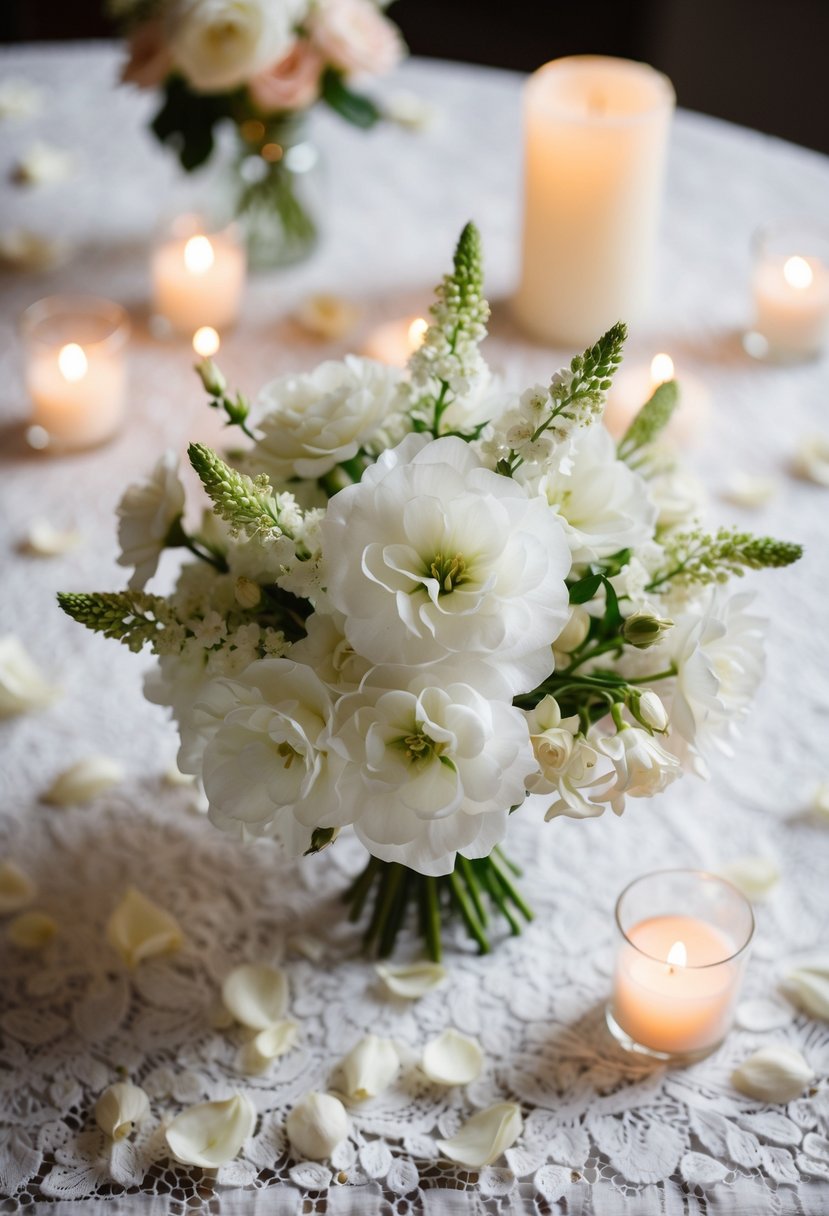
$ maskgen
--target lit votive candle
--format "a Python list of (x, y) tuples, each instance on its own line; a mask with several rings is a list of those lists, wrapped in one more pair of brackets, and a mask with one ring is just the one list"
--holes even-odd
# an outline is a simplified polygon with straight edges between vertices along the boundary
[(151, 265), (154, 314), (169, 328), (179, 333), (191, 335), (201, 327), (208, 326), (220, 331), (234, 324), (238, 316), (246, 274), (246, 258), (244, 248), (232, 226), (219, 231), (207, 232), (199, 216), (180, 216), (154, 249)]
[(607, 1023), (615, 1038), (625, 1049), (683, 1063), (704, 1057), (721, 1044), (731, 1024), (755, 923), (749, 902), (730, 883), (709, 873), (690, 870), (667, 870), (642, 877), (629, 885), (616, 902), (616, 921), (619, 939), (612, 998), (607, 1010)]
[(763, 230), (755, 239), (753, 286), (755, 316), (754, 327), (744, 338), (745, 349), (753, 356), (778, 361), (796, 361), (817, 357), (829, 343), (829, 228), (782, 223)]
[(413, 353), (422, 345), (428, 326), (428, 321), (421, 317), (410, 317), (389, 321), (379, 326), (370, 333), (364, 345), (363, 352), (368, 357), (392, 366), (404, 367)]
[(117, 431), (123, 419), (126, 396), (126, 374), (124, 348), (130, 331), (127, 313), (116, 303), (93, 297), (51, 297), (28, 307), (22, 318), (22, 332), (24, 344), (26, 382), (33, 409), (27, 437), (32, 447), (60, 451), (87, 448), (106, 441)]
[(604, 417), (605, 424), (615, 438), (621, 438), (645, 403), (661, 384), (674, 379), (678, 381), (679, 399), (677, 407), (666, 430), (666, 436), (682, 443), (691, 440), (703, 429), (710, 412), (710, 395), (702, 381), (684, 369), (677, 370), (670, 355), (661, 351), (653, 357), (649, 365), (639, 364), (623, 369), (617, 374), (609, 391)]

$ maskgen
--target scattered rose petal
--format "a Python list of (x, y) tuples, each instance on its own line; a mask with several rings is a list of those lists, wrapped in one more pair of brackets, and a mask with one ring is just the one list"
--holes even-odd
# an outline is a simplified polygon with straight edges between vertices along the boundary
[(124, 774), (122, 766), (117, 762), (105, 756), (90, 756), (79, 761), (61, 773), (43, 795), (42, 800), (50, 805), (63, 806), (87, 803), (123, 780)]
[(239, 1064), (242, 1071), (254, 1075), (263, 1074), (274, 1060), (290, 1051), (297, 1043), (299, 1027), (294, 1020), (282, 1020), (257, 1033), (254, 1038), (244, 1045), (239, 1054)]
[(425, 129), (434, 123), (437, 113), (436, 107), (413, 92), (400, 91), (393, 94), (388, 100), (385, 107), (385, 116), (399, 125), (412, 130), (420, 130)]
[(465, 1085), (476, 1079), (480, 1074), (483, 1062), (483, 1052), (478, 1042), (452, 1028), (448, 1028), (439, 1036), (430, 1041), (424, 1048), (422, 1059), (422, 1068), (427, 1077), (438, 1084), (449, 1085)]
[(6, 933), (8, 940), (15, 946), (20, 949), (36, 951), (42, 949), (52, 941), (58, 932), (58, 924), (53, 918), (45, 913), (36, 911), (23, 912), (9, 923)]
[(196, 779), (194, 775), (182, 773), (176, 765), (172, 765), (165, 770), (163, 775), (163, 779), (166, 784), (173, 787), (188, 786), (192, 785)]
[(129, 968), (133, 968), (143, 960), (158, 955), (171, 953), (181, 948), (184, 938), (181, 928), (173, 916), (155, 904), (134, 888), (129, 888), (118, 906), (112, 914), (107, 926), (107, 939)]
[(72, 551), (78, 548), (82, 541), (81, 534), (74, 530), (63, 530), (55, 528), (52, 524), (44, 520), (34, 520), (29, 528), (26, 537), (21, 546), (22, 551), (28, 554), (45, 557), (58, 556)]
[(0, 718), (11, 716), (49, 705), (59, 694), (59, 690), (49, 685), (19, 640), (10, 634), (0, 638)]
[(290, 952), (304, 957), (312, 962), (319, 962), (325, 954), (325, 944), (317, 939), (303, 934), (297, 934), (288, 939), (287, 947)]
[(286, 977), (281, 970), (264, 964), (242, 964), (229, 973), (222, 986), (222, 998), (226, 1007), (238, 1022), (252, 1029), (265, 1030), (282, 1020), (287, 1008), (288, 990)]
[(792, 467), (796, 476), (822, 486), (829, 487), (829, 437), (823, 435), (816, 434), (802, 437), (795, 454)]
[(226, 1100), (201, 1103), (187, 1109), (171, 1121), (165, 1132), (166, 1142), (175, 1159), (183, 1164), (214, 1169), (234, 1159), (253, 1131), (256, 1121), (256, 1110), (246, 1096), (237, 1094)]
[(399, 1070), (400, 1062), (397, 1050), (391, 1040), (370, 1034), (355, 1045), (342, 1062), (340, 1068), (345, 1093), (348, 1098), (359, 1101), (377, 1096), (393, 1082)]
[(748, 856), (736, 860), (720, 870), (721, 875), (728, 880), (752, 902), (762, 902), (780, 880), (780, 873), (776, 862), (770, 858), (759, 856)]
[(742, 472), (736, 472), (722, 494), (723, 499), (736, 505), (751, 509), (758, 509), (772, 500), (778, 493), (779, 484), (777, 478), (752, 475)]
[(333, 340), (343, 338), (352, 332), (360, 317), (360, 308), (355, 304), (334, 294), (321, 293), (308, 296), (296, 310), (296, 319), (307, 331), (317, 337)]
[(302, 1157), (317, 1161), (329, 1158), (336, 1147), (348, 1136), (349, 1128), (348, 1115), (341, 1101), (331, 1094), (310, 1091), (290, 1112), (286, 1121), (286, 1131), (295, 1150)]
[(798, 1098), (815, 1077), (812, 1070), (799, 1051), (785, 1044), (778, 1044), (762, 1048), (747, 1059), (732, 1074), (732, 1083), (742, 1094), (770, 1103), (783, 1103)]
[(16, 228), (0, 233), (0, 267), (20, 272), (49, 270), (63, 263), (68, 257), (69, 247), (64, 240), (49, 236), (45, 236), (24, 228)]
[(142, 1088), (128, 1082), (118, 1082), (108, 1087), (98, 1099), (95, 1109), (95, 1117), (99, 1128), (116, 1142), (128, 1137), (139, 1124), (148, 1116), (150, 1108), (148, 1096)]
[(439, 964), (430, 962), (419, 962), (411, 964), (399, 965), (377, 964), (375, 968), (384, 984), (394, 995), (409, 999), (417, 999), (441, 985), (447, 977), (446, 968)]
[(42, 95), (39, 89), (29, 81), (19, 78), (10, 77), (0, 82), (0, 119), (11, 117), (18, 118), (29, 117), (38, 112), (41, 107)]
[(523, 1131), (523, 1123), (519, 1106), (515, 1103), (505, 1102), (493, 1106), (475, 1115), (467, 1121), (451, 1139), (437, 1141), (437, 1147), (445, 1157), (471, 1168), (480, 1168), (494, 1163), (506, 1149), (513, 1145)]
[(0, 864), (0, 915), (18, 911), (34, 901), (37, 893), (37, 887), (33, 880), (13, 861), (5, 861)]
[(829, 781), (825, 781), (820, 783), (816, 786), (811, 799), (811, 808), (815, 815), (829, 822)]
[(740, 1028), (754, 1032), (762, 1032), (779, 1029), (792, 1022), (792, 1012), (781, 1004), (772, 1001), (760, 999), (742, 1001), (736, 1008), (735, 1021)]
[(784, 979), (782, 986), (784, 991), (793, 1001), (810, 1015), (829, 1022), (829, 957), (821, 957), (802, 963), (788, 972)]
[(56, 183), (66, 179), (72, 171), (72, 155), (65, 150), (56, 147), (43, 141), (35, 141), (19, 158), (13, 170), (13, 180), (20, 184), (32, 186)]

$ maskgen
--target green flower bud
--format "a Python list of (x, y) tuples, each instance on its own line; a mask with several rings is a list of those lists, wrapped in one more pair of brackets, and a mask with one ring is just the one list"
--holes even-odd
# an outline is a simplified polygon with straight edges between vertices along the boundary
[(666, 731), (669, 724), (668, 715), (661, 700), (657, 694), (648, 689), (630, 699), (629, 706), (635, 718), (644, 726), (650, 730), (662, 733)]
[(220, 397), (224, 394), (227, 387), (227, 383), (222, 373), (212, 359), (206, 358), (199, 363), (195, 365), (195, 370), (200, 378), (206, 391), (213, 396)]
[(638, 610), (626, 619), (622, 631), (622, 636), (627, 643), (639, 649), (646, 649), (659, 642), (674, 623), (671, 619), (657, 617), (654, 613), (647, 610)]

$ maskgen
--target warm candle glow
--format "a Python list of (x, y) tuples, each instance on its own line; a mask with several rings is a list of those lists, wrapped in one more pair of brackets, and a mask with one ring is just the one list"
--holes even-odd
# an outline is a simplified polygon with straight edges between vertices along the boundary
[(196, 353), (203, 357), (207, 358), (212, 356), (218, 352), (221, 342), (219, 334), (213, 327), (207, 326), (203, 326), (196, 331), (193, 337), (192, 344)]
[(58, 357), (58, 366), (62, 376), (68, 383), (75, 383), (83, 379), (87, 372), (88, 362), (86, 355), (81, 346), (75, 343), (70, 343), (61, 348)]
[(651, 363), (650, 370), (652, 383), (656, 386), (671, 380), (674, 376), (674, 364), (672, 359), (667, 353), (659, 353), (653, 359)]
[(423, 343), (428, 327), (428, 322), (422, 318), (417, 318), (409, 325), (408, 336), (412, 351), (417, 350)]
[(676, 941), (671, 947), (667, 956), (667, 963), (671, 966), (681, 966), (683, 967), (687, 965), (687, 950), (685, 944), (681, 941)]
[(812, 284), (814, 276), (812, 269), (807, 260), (799, 256), (793, 256), (788, 258), (783, 267), (783, 275), (789, 286), (799, 290), (804, 290)]
[(201, 275), (208, 271), (213, 265), (215, 258), (213, 247), (207, 237), (201, 235), (190, 238), (186, 243), (184, 249), (184, 261), (187, 269), (191, 274)]

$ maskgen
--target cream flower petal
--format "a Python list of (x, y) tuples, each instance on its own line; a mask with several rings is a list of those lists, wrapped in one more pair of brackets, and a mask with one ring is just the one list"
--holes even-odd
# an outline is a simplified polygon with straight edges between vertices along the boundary
[(763, 901), (780, 880), (780, 872), (775, 861), (768, 857), (756, 856), (746, 856), (731, 863), (722, 868), (720, 873), (742, 892), (750, 901), (757, 902)]
[(28, 185), (52, 184), (64, 180), (72, 172), (73, 158), (69, 152), (39, 140), (32, 143), (28, 149), (20, 156), (13, 171), (14, 180), (21, 184)]
[(165, 1136), (168, 1147), (176, 1160), (184, 1164), (210, 1169), (216, 1168), (234, 1159), (253, 1130), (256, 1122), (256, 1111), (248, 1097), (238, 1094), (226, 1100), (201, 1103), (188, 1108), (175, 1118), (166, 1129)]
[(22, 913), (11, 921), (7, 928), (6, 935), (9, 941), (19, 949), (32, 950), (39, 950), (45, 947), (58, 934), (58, 924), (52, 917), (42, 912), (32, 911)]
[(42, 95), (41, 90), (27, 80), (20, 78), (9, 78), (0, 83), (0, 119), (10, 117), (30, 117), (40, 110), (42, 103)]
[(225, 978), (222, 988), (222, 998), (226, 1007), (241, 1024), (257, 1030), (265, 1030), (282, 1020), (287, 1009), (288, 989), (286, 976), (281, 970), (267, 965), (257, 964), (243, 964), (236, 968)]
[(388, 990), (397, 996), (412, 1000), (417, 999), (441, 985), (447, 977), (447, 969), (439, 964), (425, 961), (411, 964), (401, 965), (377, 964), (375, 968), (382, 981)]
[(287, 944), (288, 950), (307, 959), (312, 962), (319, 962), (325, 954), (325, 943), (309, 935), (297, 934), (288, 939)]
[(472, 1168), (479, 1168), (492, 1164), (507, 1149), (511, 1147), (522, 1133), (523, 1123), (519, 1106), (515, 1103), (505, 1102), (493, 1106), (475, 1115), (467, 1121), (451, 1139), (437, 1141), (437, 1147), (445, 1157)]
[(777, 478), (752, 475), (743, 472), (739, 472), (734, 474), (722, 495), (725, 500), (748, 509), (757, 509), (765, 505), (777, 495), (779, 487)]
[(19, 640), (10, 634), (0, 638), (0, 718), (14, 715), (49, 705), (59, 694), (59, 690), (49, 685)]
[(818, 434), (802, 437), (798, 447), (793, 462), (793, 472), (799, 477), (825, 487), (829, 487), (829, 437)]
[(104, 756), (90, 756), (79, 761), (59, 774), (47, 791), (43, 795), (42, 800), (50, 805), (63, 806), (85, 803), (91, 801), (102, 793), (121, 782), (124, 777), (124, 770), (118, 762)]
[(438, 1084), (449, 1085), (464, 1085), (476, 1079), (480, 1074), (483, 1062), (483, 1052), (478, 1042), (474, 1039), (462, 1034), (453, 1028), (449, 1028), (425, 1045), (422, 1057), (422, 1068), (427, 1077)]
[(181, 929), (173, 916), (155, 904), (134, 888), (129, 888), (118, 906), (112, 914), (107, 926), (107, 940), (120, 955), (128, 967), (133, 968), (141, 961), (157, 955), (171, 953), (181, 948), (185, 939)]
[(82, 542), (81, 534), (74, 530), (63, 530), (55, 528), (51, 523), (45, 520), (34, 520), (30, 526), (26, 537), (21, 547), (24, 552), (37, 556), (48, 557), (61, 555), (75, 550)]
[(345, 1108), (340, 1100), (328, 1093), (310, 1092), (290, 1112), (286, 1121), (286, 1131), (293, 1147), (301, 1158), (317, 1161), (329, 1158), (334, 1150), (349, 1135), (349, 1119)]
[(811, 809), (818, 817), (829, 822), (829, 781), (820, 782), (815, 788), (811, 800)]
[(285, 1019), (258, 1032), (249, 1042), (244, 1045), (239, 1054), (239, 1066), (243, 1072), (256, 1075), (265, 1072), (273, 1060), (285, 1054), (295, 1046), (298, 1038), (299, 1026), (295, 1021)]
[(785, 1103), (797, 1098), (814, 1079), (813, 1071), (799, 1051), (787, 1045), (778, 1044), (764, 1047), (745, 1060), (732, 1074), (732, 1083), (737, 1090), (746, 1095), (770, 1103)]
[(166, 769), (163, 775), (163, 779), (166, 784), (173, 787), (186, 786), (192, 785), (195, 781), (195, 776), (191, 774), (182, 773), (177, 765), (173, 764)]
[(127, 1082), (118, 1082), (108, 1087), (101, 1095), (96, 1104), (95, 1111), (96, 1122), (101, 1130), (115, 1141), (119, 1141), (127, 1137), (149, 1114), (149, 1099), (144, 1090), (137, 1086)]
[(829, 955), (812, 959), (790, 970), (784, 978), (782, 986), (787, 995), (811, 1016), (829, 1021)]
[(302, 327), (315, 336), (327, 339), (336, 339), (345, 337), (353, 330), (360, 317), (360, 308), (355, 304), (334, 294), (320, 293), (307, 297), (300, 305), (296, 312), (296, 318)]
[(343, 1060), (340, 1067), (345, 1095), (351, 1099), (360, 1101), (377, 1096), (393, 1082), (400, 1068), (399, 1056), (393, 1041), (370, 1034), (356, 1044)]
[(14, 228), (0, 232), (0, 266), (20, 272), (49, 270), (66, 261), (71, 248), (65, 241), (23, 228)]
[(5, 861), (0, 864), (0, 915), (16, 911), (25, 907), (33, 901), (37, 893), (37, 887), (33, 880), (13, 861)]

